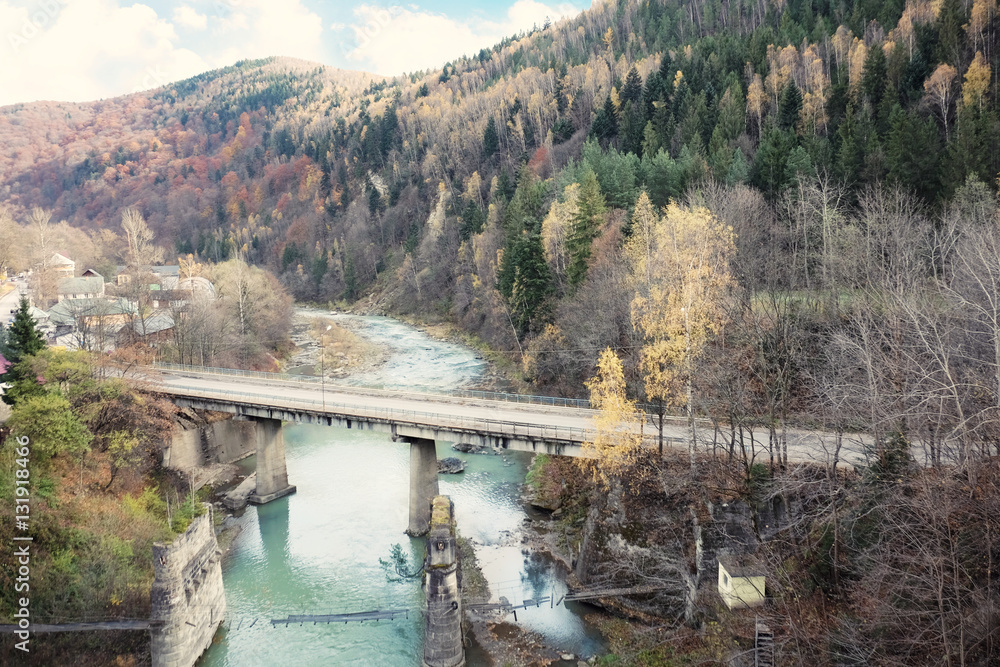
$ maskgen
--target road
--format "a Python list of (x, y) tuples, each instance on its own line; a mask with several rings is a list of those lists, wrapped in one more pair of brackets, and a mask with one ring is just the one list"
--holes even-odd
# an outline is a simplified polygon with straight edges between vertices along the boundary
[[(228, 395), (257, 403), (279, 407), (306, 403), (314, 409), (324, 402), (327, 413), (397, 415), (409, 421), (422, 421), (428, 424), (470, 423), (518, 425), (581, 442), (593, 436), (595, 410), (539, 404), (544, 398), (507, 396), (513, 400), (507, 400), (326, 385), (322, 391), (316, 382), (279, 380), (265, 377), (237, 377), (207, 373), (154, 369), (148, 375), (150, 381), (161, 386), (170, 393), (212, 395), (225, 399)], [(790, 462), (812, 462), (828, 466), (833, 459), (835, 439), (833, 434), (789, 428), (786, 433)], [(690, 430), (684, 421), (672, 417), (663, 432), (669, 446), (686, 448), (690, 438)], [(845, 437), (838, 459), (840, 465), (851, 465), (862, 457), (863, 445), (860, 437)], [(715, 434), (708, 422), (698, 422), (699, 450), (710, 448)], [(766, 431), (757, 431), (754, 451), (758, 462), (767, 463)], [(655, 443), (657, 430), (651, 422), (642, 427), (650, 444)], [(512, 402), (523, 398), (534, 402)], [(750, 435), (745, 433), (745, 440), (749, 443)]]
[(6, 325), (12, 320), (14, 311), (18, 308), (21, 295), (22, 292), (27, 293), (27, 285), (26, 281), (16, 279), (6, 281), (0, 285), (0, 290), (5, 290), (13, 285), (14, 289), (6, 292), (0, 298), (0, 321)]

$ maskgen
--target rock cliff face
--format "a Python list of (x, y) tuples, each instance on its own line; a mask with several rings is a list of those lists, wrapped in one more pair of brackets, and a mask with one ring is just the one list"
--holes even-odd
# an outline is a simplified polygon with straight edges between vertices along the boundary
[(772, 537), (788, 519), (802, 511), (795, 502), (781, 499), (755, 507), (743, 500), (728, 499), (708, 490), (709, 485), (692, 483), (686, 470), (668, 481), (664, 475), (642, 481), (617, 482), (603, 492), (590, 494), (591, 504), (581, 531), (574, 574), (582, 588), (593, 589), (656, 586), (660, 590), (606, 600), (604, 604), (626, 614), (637, 616), (676, 617), (690, 623), (698, 623), (701, 608), (710, 602), (716, 588), (719, 556), (752, 555), (762, 541)]
[(176, 426), (169, 445), (164, 452), (163, 459), (164, 466), (180, 470), (187, 470), (216, 463), (231, 463), (255, 452), (256, 438), (253, 422), (233, 419), (231, 415), (222, 415), (181, 408), (175, 416)]
[(191, 667), (211, 644), (216, 628), (224, 619), (226, 603), (221, 570), (221, 553), (214, 533), (211, 507), (206, 505), (206, 513), (193, 520), (187, 531), (169, 544), (156, 543), (153, 548), (155, 579), (151, 592), (152, 618), (163, 624), (150, 635), (153, 667)]

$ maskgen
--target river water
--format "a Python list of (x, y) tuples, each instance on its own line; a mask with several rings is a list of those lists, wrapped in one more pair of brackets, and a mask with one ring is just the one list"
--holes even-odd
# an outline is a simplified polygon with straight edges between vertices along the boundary
[[(199, 664), (204, 666), (307, 665), (366, 665), (411, 667), (420, 663), (423, 639), (422, 596), (419, 580), (397, 583), (387, 582), (379, 563), (398, 542), (417, 564), (424, 554), (424, 541), (404, 535), (408, 516), (409, 446), (390, 441), (386, 434), (308, 425), (285, 424), (284, 431), (289, 478), (298, 493), (261, 507), (249, 507), (241, 518), (243, 529), (222, 565), (229, 620)], [(459, 533), (472, 540), (495, 599), (502, 595), (513, 603), (554, 594), (557, 601), (567, 589), (552, 562), (523, 551), (520, 540), (526, 517), (519, 494), (531, 455), (511, 451), (500, 455), (455, 454), (448, 443), (438, 442), (438, 458), (456, 455), (468, 462), (464, 474), (440, 476), (440, 491), (454, 499)], [(485, 364), (466, 348), (431, 338), (418, 330), (386, 317), (352, 317), (359, 333), (393, 350), (385, 366), (351, 382), (423, 389), (450, 389), (473, 383), (485, 371)], [(589, 657), (601, 649), (597, 634), (583, 623), (579, 605), (543, 606), (517, 612), (518, 624), (543, 636), (551, 647)], [(350, 613), (380, 609), (409, 609), (409, 616), (391, 621), (339, 624), (272, 626), (270, 620), (294, 614)], [(242, 464), (252, 471), (252, 457)], [(470, 665), (479, 660), (470, 652)]]

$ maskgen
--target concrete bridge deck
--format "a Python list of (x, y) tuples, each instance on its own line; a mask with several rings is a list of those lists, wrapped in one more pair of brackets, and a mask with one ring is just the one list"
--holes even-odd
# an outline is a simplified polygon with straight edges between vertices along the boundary
[[(582, 443), (594, 437), (593, 418), (596, 413), (580, 400), (543, 397), (524, 397), (474, 392), (425, 393), (330, 385), (323, 387), (316, 381), (281, 379), (271, 374), (234, 371), (222, 373), (158, 368), (149, 373), (155, 389), (171, 396), (178, 405), (228, 412), (243, 416), (384, 431), (398, 438), (412, 437), (487, 445), (499, 448), (567, 456), (586, 456)], [(789, 461), (831, 464), (836, 441), (834, 434), (796, 429), (786, 429)], [(669, 416), (664, 431), (665, 444), (686, 449), (691, 435), (685, 420)], [(838, 461), (855, 463), (863, 454), (863, 437), (844, 436)], [(710, 423), (699, 419), (699, 449), (710, 447), (715, 434)], [(766, 430), (758, 429), (754, 446), (760, 461), (766, 458)], [(659, 434), (651, 422), (641, 427), (650, 446), (655, 446)]]

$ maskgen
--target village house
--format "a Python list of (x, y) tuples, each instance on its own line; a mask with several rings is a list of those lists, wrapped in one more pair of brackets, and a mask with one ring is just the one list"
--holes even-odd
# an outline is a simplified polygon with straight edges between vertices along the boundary
[(48, 263), (50, 269), (57, 280), (64, 278), (72, 278), (75, 274), (75, 262), (67, 257), (59, 253), (54, 253)]
[(57, 301), (60, 302), (67, 299), (88, 299), (101, 298), (105, 296), (105, 283), (104, 278), (99, 276), (95, 277), (63, 278), (57, 283)]
[(753, 607), (761, 605), (765, 602), (765, 577), (761, 569), (747, 564), (741, 564), (739, 560), (734, 557), (720, 556), (718, 560), (719, 565), (718, 576), (718, 591), (723, 601), (730, 610)]

